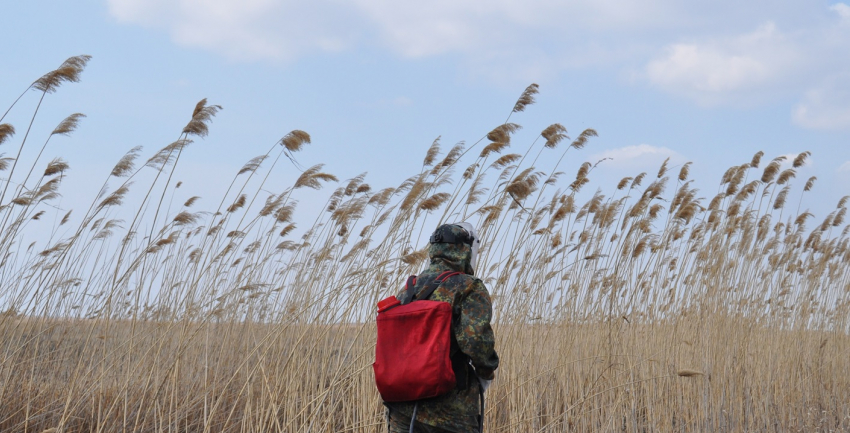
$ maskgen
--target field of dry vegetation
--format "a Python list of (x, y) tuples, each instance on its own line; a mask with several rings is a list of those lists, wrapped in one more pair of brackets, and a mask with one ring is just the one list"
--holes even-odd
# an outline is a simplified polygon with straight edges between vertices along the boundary
[[(517, 146), (519, 126), (510, 120), (535, 102), (536, 84), (525, 89), (507, 119), (475, 143), (443, 148), (439, 140), (423, 148), (423, 168), (396, 186), (375, 188), (361, 175), (342, 181), (317, 165), (301, 170), (290, 186), (270, 194), (269, 173), (286, 168), (311, 138), (305, 131), (290, 131), (265, 154), (233, 169), (233, 183), (221, 197), (173, 203), (176, 167), (193, 153), (192, 139), (205, 136), (219, 107), (200, 101), (176, 141), (152, 153), (133, 148), (113, 167), (103, 167), (104, 188), (92, 193), (91, 205), (49, 219), (70, 166), (61, 158), (50, 159), (52, 137), (72, 134), (82, 116), (73, 113), (50, 133), (0, 122), (0, 307), (0, 432), (382, 432), (384, 413), (372, 379), (375, 304), (427, 264), (426, 235), (441, 222), (467, 220), (477, 224), (483, 242), (478, 272), (493, 295), (497, 348), (503, 363), (487, 396), (486, 431), (497, 432), (621, 431), (636, 432), (850, 431), (850, 276), (846, 196), (828, 216), (801, 211), (817, 179), (795, 179), (807, 151), (790, 161), (759, 153), (719, 174), (717, 191), (697, 191), (688, 176), (691, 163), (647, 173), (626, 173), (616, 185), (593, 184), (594, 163), (583, 162), (582, 149), (592, 145), (596, 132), (588, 129), (571, 137), (556, 123)], [(47, 103), (62, 84), (78, 81), (89, 57), (79, 55), (38, 79), (24, 93)], [(298, 199), (310, 193), (328, 197), (319, 216), (297, 213)], [(23, 149), (40, 148), (36, 160), (18, 161)], [(43, 241), (29, 245), (31, 233), (42, 233)]]

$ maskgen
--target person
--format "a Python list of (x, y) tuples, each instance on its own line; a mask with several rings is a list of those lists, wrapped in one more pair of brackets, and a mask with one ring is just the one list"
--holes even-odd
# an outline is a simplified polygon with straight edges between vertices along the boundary
[[(491, 327), (492, 306), (490, 296), (483, 282), (474, 276), (479, 242), (473, 226), (466, 222), (442, 225), (431, 235), (429, 251), (430, 266), (418, 275), (414, 289), (417, 294), (439, 275), (447, 271), (464, 273), (447, 279), (441, 283), (428, 299), (452, 304), (452, 340), (450, 356), (458, 384), (455, 389), (444, 395), (416, 402), (384, 403), (387, 407), (388, 431), (392, 433), (407, 433), (411, 425), (411, 416), (415, 413), (414, 431), (430, 433), (453, 432), (457, 433), (478, 432), (482, 421), (479, 417), (483, 403), (483, 392), (494, 378), (499, 361), (495, 348), (494, 332)], [(404, 296), (403, 290), (397, 298)]]

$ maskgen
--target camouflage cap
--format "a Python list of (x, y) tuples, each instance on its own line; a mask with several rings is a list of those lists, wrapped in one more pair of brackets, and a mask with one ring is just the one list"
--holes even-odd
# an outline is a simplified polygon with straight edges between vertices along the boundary
[(478, 252), (480, 245), (480, 240), (478, 236), (477, 232), (475, 228), (471, 223), (465, 222), (461, 222), (453, 224), (466, 230), (471, 238), (471, 253), (470, 266), (474, 271), (477, 267), (477, 262)]
[[(445, 263), (453, 269), (467, 274), (474, 275), (474, 271), (472, 265), (472, 251), (471, 242), (472, 236), (463, 227), (453, 224), (444, 224), (437, 228), (432, 236), (432, 242), (429, 248), (429, 255), (432, 264), (436, 261), (441, 261)], [(453, 235), (454, 240), (460, 241), (456, 243), (444, 242), (440, 241), (446, 237), (447, 233)], [(470, 239), (470, 244), (463, 241), (467, 239)], [(444, 236), (436, 236), (441, 233)]]

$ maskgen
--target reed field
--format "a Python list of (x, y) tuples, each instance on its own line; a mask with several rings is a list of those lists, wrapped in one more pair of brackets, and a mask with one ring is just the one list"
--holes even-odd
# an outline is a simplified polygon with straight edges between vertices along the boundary
[[(482, 245), (477, 272), (492, 294), (500, 367), (487, 396), (485, 431), (494, 432), (622, 431), (627, 432), (850, 432), (850, 257), (846, 197), (826, 216), (805, 211), (810, 189), (827, 186), (795, 175), (811, 154), (804, 151), (790, 161), (759, 152), (749, 161), (732, 161), (711, 191), (697, 190), (689, 176), (690, 163), (671, 167), (667, 162), (651, 173), (622, 173), (622, 180), (609, 185), (592, 180), (597, 161), (584, 162), (597, 131), (569, 132), (556, 123), (535, 134), (512, 121), (533, 103), (539, 87), (531, 84), (487, 133), (477, 141), (444, 146), (439, 140), (421, 147), (422, 169), (396, 185), (372, 187), (354, 166), (351, 173), (325, 173), (321, 164), (296, 169), (298, 151), (311, 143), (309, 133), (293, 129), (262, 155), (232, 169), (232, 185), (218, 197), (172, 202), (178, 165), (193, 157), (192, 141), (208, 135), (219, 107), (204, 100), (186, 110), (187, 123), (175, 142), (155, 150), (133, 148), (112, 167), (102, 167), (103, 189), (90, 192), (91, 202), (51, 221), (64, 179), (75, 174), (50, 141), (56, 135), (72, 135), (83, 115), (73, 113), (51, 132), (0, 122), (0, 342), (0, 432), (383, 432), (385, 414), (373, 380), (375, 302), (400, 290), (406, 278), (427, 266), (427, 237), (440, 222), (470, 221), (478, 227)], [(56, 92), (79, 80), (90, 57), (78, 55), (35, 81), (22, 95), (48, 105)], [(325, 203), (319, 212), (299, 212), (298, 203), (319, 196)], [(266, 180), (280, 169), (294, 174), (285, 188)], [(38, 157), (19, 161), (23, 149), (34, 149)]]

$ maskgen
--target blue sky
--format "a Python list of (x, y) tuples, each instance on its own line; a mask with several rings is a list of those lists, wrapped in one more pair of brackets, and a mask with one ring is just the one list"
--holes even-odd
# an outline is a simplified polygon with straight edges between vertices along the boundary
[[(822, 218), (842, 196), (850, 194), (850, 4), (832, 1), (635, 1), (465, 0), (422, 2), (375, 0), (293, 2), (268, 0), (119, 0), (63, 2), (33, 1), (7, 3), (0, 25), (5, 42), (0, 48), (0, 105), (4, 110), (31, 82), (73, 54), (93, 55), (80, 83), (67, 84), (47, 99), (33, 129), (33, 141), (40, 144), (59, 121), (75, 111), (88, 115), (71, 138), (54, 137), (47, 153), (64, 157), (71, 165), (61, 208), (71, 208), (90, 201), (115, 162), (133, 146), (143, 145), (147, 156), (177, 138), (200, 98), (225, 107), (214, 120), (209, 137), (194, 144), (178, 175), (190, 195), (210, 196), (216, 204), (234, 173), (251, 157), (262, 154), (291, 129), (310, 132), (314, 142), (297, 156), (304, 166), (325, 162), (326, 170), (345, 180), (367, 171), (372, 187), (394, 186), (418, 170), (427, 147), (439, 135), (446, 148), (459, 141), (474, 142), (505, 120), (521, 90), (534, 81), (541, 86), (537, 104), (511, 118), (525, 128), (513, 141), (521, 149), (550, 123), (563, 123), (572, 138), (589, 126), (600, 132), (587, 148), (573, 155), (575, 168), (585, 160), (612, 159), (601, 164), (591, 185), (611, 190), (617, 179), (644, 171), (654, 173), (667, 156), (676, 164), (693, 160), (692, 175), (709, 199), (726, 167), (747, 162), (760, 149), (769, 158), (811, 150), (810, 163), (798, 170), (797, 185), (814, 175), (820, 179), (804, 204)], [(39, 95), (31, 91), (5, 121), (14, 124), (21, 137)], [(287, 186), (298, 173), (286, 165), (273, 181)], [(0, 147), (0, 153), (12, 154), (19, 141), (12, 140)]]

